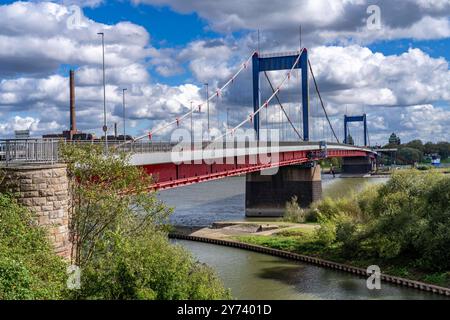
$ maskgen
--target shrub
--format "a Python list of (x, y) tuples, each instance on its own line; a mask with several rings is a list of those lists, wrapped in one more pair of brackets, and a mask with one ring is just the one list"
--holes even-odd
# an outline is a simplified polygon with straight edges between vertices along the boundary
[(323, 221), (318, 229), (316, 229), (315, 234), (318, 243), (325, 246), (328, 246), (335, 242), (336, 238), (336, 227), (334, 223), (329, 221)]
[(348, 198), (344, 198), (332, 199), (328, 197), (321, 201), (314, 204), (312, 209), (317, 215), (319, 220), (335, 220), (344, 215), (359, 219), (361, 212), (357, 204), (352, 197)]
[(350, 257), (355, 256), (358, 252), (360, 248), (360, 240), (358, 236), (358, 227), (357, 223), (353, 220), (349, 218), (344, 216), (339, 219), (336, 223), (336, 240), (341, 246), (341, 251), (344, 257)]
[(285, 212), (283, 218), (284, 221), (295, 223), (301, 223), (305, 222), (306, 217), (307, 213), (307, 210), (302, 209), (299, 205), (297, 196), (293, 196), (291, 200), (291, 201), (286, 203)]
[(0, 194), (0, 300), (5, 299), (58, 299), (64, 297), (66, 263), (59, 257), (54, 254), (53, 249), (47, 238), (46, 230), (35, 225), (31, 214), (8, 195)]
[(166, 235), (156, 230), (150, 230), (131, 237), (118, 233), (108, 232), (101, 243), (95, 257), (83, 271), (81, 291), (75, 293), (75, 298), (84, 299), (160, 299), (166, 300), (177, 299), (225, 299), (230, 297), (229, 292), (223, 288), (221, 281), (209, 267), (197, 263), (188, 252), (179, 246), (170, 244)]

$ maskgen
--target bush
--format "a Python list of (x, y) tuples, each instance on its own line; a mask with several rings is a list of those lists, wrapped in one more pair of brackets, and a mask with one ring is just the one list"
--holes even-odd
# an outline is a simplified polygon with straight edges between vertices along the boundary
[(343, 256), (348, 257), (355, 256), (359, 249), (360, 241), (357, 235), (358, 235), (357, 231), (358, 227), (356, 223), (350, 219), (346, 218), (341, 218), (336, 224), (336, 241), (341, 244), (341, 249)]
[(339, 244), (342, 254), (347, 257), (370, 259), (376, 259), (380, 261), (406, 261), (425, 270), (437, 271), (441, 272), (450, 270), (450, 219), (450, 177), (431, 171), (406, 170), (394, 173), (389, 181), (385, 185), (367, 187), (361, 193), (346, 199), (326, 199), (316, 204), (314, 209), (318, 214), (321, 225), (316, 234), (317, 241), (323, 245)]
[(225, 299), (230, 297), (229, 292), (224, 289), (221, 282), (210, 268), (196, 262), (188, 252), (181, 247), (169, 243), (166, 235), (156, 230), (149, 230), (133, 237), (125, 237), (120, 233), (108, 232), (103, 240), (95, 257), (83, 271), (81, 291), (75, 293), (75, 297), (79, 299), (147, 299), (177, 300), (194, 299)]
[(283, 221), (285, 221), (295, 223), (301, 223), (305, 222), (306, 217), (307, 213), (307, 210), (302, 209), (299, 205), (297, 196), (293, 196), (291, 200), (291, 201), (286, 203), (285, 212), (283, 217)]
[(54, 254), (53, 249), (47, 238), (45, 229), (35, 226), (32, 215), (12, 198), (4, 194), (0, 194), (0, 300), (5, 299), (59, 299), (65, 296), (66, 263), (59, 257)]
[(352, 217), (358, 220), (361, 215), (361, 212), (357, 204), (352, 197), (348, 198), (344, 198), (332, 199), (328, 197), (321, 201), (313, 204), (312, 210), (317, 214), (319, 220), (328, 220), (333, 221), (344, 215)]
[(336, 227), (334, 223), (329, 221), (323, 221), (318, 229), (316, 229), (315, 234), (318, 243), (325, 246), (328, 246), (334, 243), (336, 239)]

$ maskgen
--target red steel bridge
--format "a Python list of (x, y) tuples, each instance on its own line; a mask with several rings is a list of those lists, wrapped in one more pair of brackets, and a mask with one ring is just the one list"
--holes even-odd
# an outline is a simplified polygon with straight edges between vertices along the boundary
[[(219, 99), (228, 87), (233, 85), (240, 74), (251, 65), (253, 86), (253, 111), (234, 127), (230, 128), (211, 141), (215, 154), (205, 153), (205, 146), (195, 149), (188, 143), (184, 143), (182, 161), (173, 161), (174, 145), (166, 144), (160, 145), (164, 150), (157, 152), (133, 154), (131, 162), (135, 165), (141, 166), (155, 178), (154, 189), (166, 189), (194, 183), (288, 166), (309, 164), (328, 157), (344, 157), (344, 171), (358, 173), (366, 173), (374, 168), (376, 153), (366, 147), (358, 147), (346, 144), (348, 131), (348, 122), (359, 121), (364, 122), (364, 145), (366, 146), (368, 138), (366, 116), (344, 117), (345, 133), (341, 144), (329, 118), (308, 56), (308, 50), (304, 48), (296, 52), (268, 54), (264, 55), (255, 51), (250, 56), (227, 81), (202, 103), (196, 104), (195, 108), (191, 105), (187, 112), (137, 138), (136, 140), (148, 138), (151, 142), (155, 135), (172, 127), (179, 127), (190, 120), (192, 129), (192, 117), (194, 113), (202, 113), (212, 99)], [(267, 150), (263, 147), (266, 142), (260, 140), (261, 111), (277, 107), (285, 114), (283, 120), (291, 126), (297, 137), (296, 141), (277, 143), (275, 148)], [(315, 91), (321, 108), (335, 139), (333, 142), (310, 142), (310, 82), (312, 78), (311, 86)], [(298, 68), (301, 79), (301, 107), (302, 125), (297, 128), (279, 98), (281, 89), (287, 86), (291, 77)], [(246, 124), (253, 124), (255, 142), (242, 145), (225, 146), (223, 141), (233, 140), (233, 136)], [(271, 94), (266, 100), (261, 101), (261, 92), (260, 73), (263, 73), (270, 86)], [(277, 85), (272, 84), (267, 72), (286, 70), (282, 79)]]
[[(367, 173), (374, 169), (377, 153), (367, 146), (368, 136), (367, 116), (344, 116), (344, 128), (343, 143), (339, 140), (330, 120), (317, 83), (306, 48), (295, 52), (263, 55), (255, 51), (248, 58), (228, 80), (203, 102), (187, 107), (185, 103), (178, 101), (188, 112), (157, 126), (145, 134), (130, 141), (116, 142), (115, 146), (106, 141), (105, 146), (107, 152), (118, 149), (131, 152), (131, 165), (143, 167), (147, 173), (154, 177), (154, 184), (148, 188), (159, 190), (238, 175), (246, 175), (246, 206), (248, 215), (270, 215), (280, 211), (293, 195), (298, 196), (300, 204), (307, 206), (321, 195), (320, 169), (317, 165), (318, 160), (333, 157), (343, 158), (343, 171), (350, 173)], [(226, 93), (228, 87), (233, 86), (241, 73), (251, 67), (253, 86), (253, 111), (243, 117), (242, 121), (232, 127), (228, 127), (214, 138), (209, 137), (209, 103)], [(58, 161), (57, 142), (0, 141), (0, 162), (8, 163), (16, 161), (40, 162)], [(291, 133), (295, 133), (295, 141), (267, 141), (260, 135), (267, 129), (261, 128), (260, 116), (265, 110), (267, 122), (267, 110), (278, 108), (286, 125), (292, 128)], [(314, 112), (323, 112), (323, 123), (327, 122), (333, 141), (311, 141), (310, 129), (314, 129), (310, 122), (310, 87), (316, 92), (317, 107)], [(280, 92), (289, 86), (291, 76), (295, 76), (297, 71), (301, 92), (301, 108), (293, 116), (280, 101)], [(155, 141), (155, 136), (167, 134), (168, 130), (186, 126), (191, 121), (191, 138), (178, 143), (159, 143)], [(197, 147), (197, 141), (193, 137), (193, 128), (192, 123), (194, 114), (205, 114), (208, 109), (208, 143), (202, 142)], [(348, 122), (360, 121), (364, 123), (364, 142), (362, 147), (346, 144), (349, 133)], [(263, 73), (270, 87), (270, 93), (267, 99), (261, 100), (262, 90), (259, 73)], [(253, 137), (239, 142), (239, 136), (245, 125), (250, 126)], [(273, 84), (267, 71), (284, 71), (278, 84)], [(296, 126), (294, 116), (301, 115), (301, 120)]]
[(135, 144), (131, 159), (131, 164), (145, 168), (146, 172), (154, 177), (155, 184), (151, 187), (157, 190), (172, 188), (212, 180), (282, 167), (309, 163), (330, 157), (351, 158), (362, 160), (365, 165), (362, 172), (367, 172), (373, 169), (377, 153), (368, 148), (357, 147), (349, 145), (333, 143), (297, 142), (283, 142), (279, 144), (261, 143), (254, 142), (231, 146), (216, 145), (208, 148), (193, 149), (188, 145), (179, 145), (178, 150), (176, 144), (165, 143), (143, 144)]

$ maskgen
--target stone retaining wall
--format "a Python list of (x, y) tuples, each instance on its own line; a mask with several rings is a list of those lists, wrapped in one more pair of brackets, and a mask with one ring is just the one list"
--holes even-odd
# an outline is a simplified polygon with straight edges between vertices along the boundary
[(69, 236), (69, 184), (66, 165), (60, 164), (46, 165), (20, 165), (0, 168), (5, 174), (3, 181), (0, 181), (0, 191), (12, 193), (18, 200), (18, 202), (30, 209), (35, 214), (38, 225), (46, 227), (48, 229), (50, 240), (54, 245), (56, 254), (66, 258), (70, 258), (71, 252), (71, 244)]

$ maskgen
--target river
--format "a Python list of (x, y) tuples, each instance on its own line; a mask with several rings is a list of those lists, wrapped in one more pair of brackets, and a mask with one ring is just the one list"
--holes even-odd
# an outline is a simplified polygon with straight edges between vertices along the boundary
[[(233, 297), (239, 299), (438, 299), (443, 297), (437, 295), (384, 283), (381, 284), (381, 290), (367, 290), (365, 279), (349, 274), (267, 255), (238, 249), (188, 241), (180, 241), (175, 241), (187, 248), (198, 260), (215, 268), (226, 286), (231, 289)], [(207, 226), (215, 221), (236, 220), (244, 220), (245, 182), (245, 177), (233, 177), (164, 191), (160, 192), (159, 197), (175, 209), (174, 213), (171, 218), (173, 223), (178, 225)], [(337, 197), (344, 196), (361, 189), (366, 184), (386, 182), (387, 178), (340, 178), (332, 179), (327, 175), (323, 175), (323, 196)]]
[[(199, 226), (208, 226), (217, 221), (246, 220), (245, 215), (245, 177), (233, 177), (229, 178), (196, 184), (178, 188), (171, 189), (160, 192), (159, 198), (171, 207), (175, 209), (174, 213), (171, 217), (171, 222), (176, 225)], [(333, 198), (345, 196), (351, 193), (362, 189), (367, 184), (382, 183), (388, 180), (385, 178), (332, 178), (328, 175), (323, 175), (322, 179), (323, 193), (324, 197), (328, 196)]]

